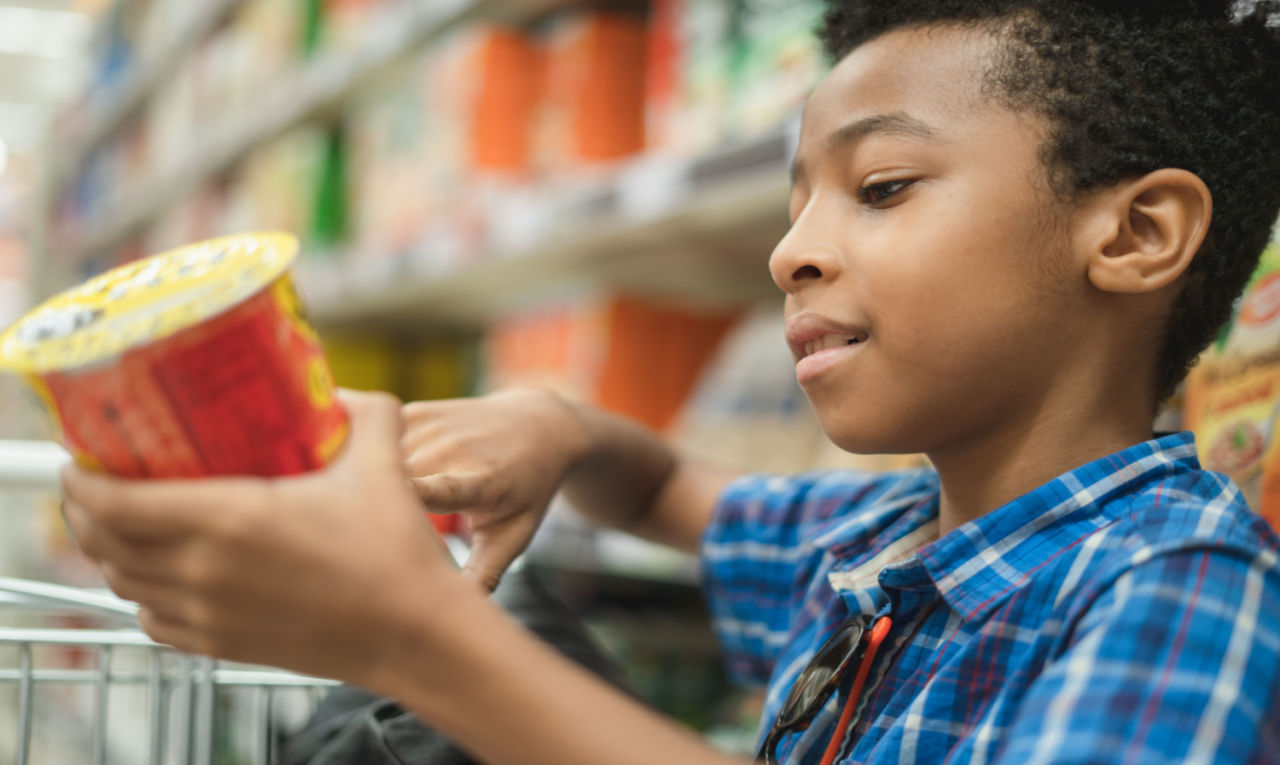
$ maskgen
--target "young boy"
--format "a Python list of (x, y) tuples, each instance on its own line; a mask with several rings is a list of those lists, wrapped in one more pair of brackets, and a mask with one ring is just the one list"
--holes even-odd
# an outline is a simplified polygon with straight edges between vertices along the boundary
[[(791, 230), (769, 264), (788, 301), (786, 331), (799, 379), (830, 438), (852, 452), (926, 452), (934, 468), (880, 476), (844, 473), (739, 478), (678, 458), (655, 436), (621, 420), (532, 390), (403, 408), (381, 396), (348, 395), (354, 430), (344, 456), (327, 471), (296, 479), (125, 483), (73, 468), (65, 473), (69, 523), (118, 594), (141, 603), (140, 619), (152, 637), (183, 649), (336, 677), (396, 698), (487, 763), (715, 763), (726, 759), (556, 656), (506, 619), (483, 595), (525, 545), (559, 487), (593, 519), (703, 554), (707, 593), (734, 672), (769, 688), (760, 738), (766, 762), (1280, 762), (1280, 544), (1225, 477), (1200, 470), (1189, 434), (1152, 437), (1151, 416), (1228, 315), (1280, 211), (1280, 37), (1276, 3), (1140, 2), (909, 0), (893, 3), (833, 2), (823, 38), (838, 64), (808, 102), (795, 167)], [(469, 512), (476, 532), (467, 576), (456, 575), (421, 515), (422, 503), (435, 512)]]

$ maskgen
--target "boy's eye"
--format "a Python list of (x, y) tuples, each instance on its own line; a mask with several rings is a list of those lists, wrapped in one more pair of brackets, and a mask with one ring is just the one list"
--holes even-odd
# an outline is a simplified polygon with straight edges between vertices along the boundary
[(878, 206), (888, 201), (894, 196), (912, 185), (916, 181), (909, 179), (905, 179), (872, 184), (863, 187), (858, 190), (858, 197), (862, 203), (872, 206)]

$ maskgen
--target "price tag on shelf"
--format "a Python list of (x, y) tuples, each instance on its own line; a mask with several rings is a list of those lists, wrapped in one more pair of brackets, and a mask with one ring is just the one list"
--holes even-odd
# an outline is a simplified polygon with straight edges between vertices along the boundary
[(505, 190), (491, 197), (488, 203), (492, 212), (488, 220), (489, 247), (500, 257), (517, 257), (546, 240), (555, 218), (553, 196), (536, 187), (523, 187)]
[(664, 157), (649, 157), (637, 161), (620, 173), (617, 182), (617, 197), (618, 209), (625, 218), (635, 221), (649, 221), (657, 219), (674, 211), (687, 199), (690, 188), (689, 164), (685, 161)]
[(421, 280), (425, 278), (444, 276), (456, 273), (470, 256), (475, 254), (475, 247), (461, 227), (442, 223), (431, 227), (410, 252), (406, 264), (409, 278)]

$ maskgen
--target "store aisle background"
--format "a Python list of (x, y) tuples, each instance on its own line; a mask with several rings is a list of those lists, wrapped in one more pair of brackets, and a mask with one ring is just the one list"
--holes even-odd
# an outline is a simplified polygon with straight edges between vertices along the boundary
[[(812, 35), (821, 0), (30, 0), (0, 2), (0, 324), (7, 324), (37, 300), (127, 260), (214, 235), (261, 229), (288, 229), (304, 241), (297, 279), (340, 384), (418, 400), (471, 395), (510, 385), (543, 385), (645, 421), (691, 452), (750, 470), (789, 472), (825, 467), (891, 468), (920, 462), (915, 456), (852, 457), (825, 440), (798, 387), (781, 331), (781, 302), (765, 264), (787, 224), (788, 172), (802, 99), (826, 69)], [(724, 680), (696, 590), (696, 568), (688, 558), (582, 526), (569, 508), (557, 506), (528, 556), (583, 613), (652, 702), (732, 749), (751, 737), (752, 709)], [(1202, 366), (1195, 384), (1160, 416), (1162, 428), (1195, 424), (1202, 449), (1241, 480), (1255, 505), (1280, 519), (1280, 445), (1270, 440), (1280, 390), (1280, 253), (1272, 252), (1242, 305), (1240, 319)], [(96, 587), (98, 575), (74, 552), (51, 496), (0, 492), (0, 573)], [(15, 378), (0, 376), (0, 438), (48, 438), (50, 426)]]
[[(30, 0), (26, 2), (0, 2), (0, 324), (7, 326), (30, 307), (37, 294), (32, 285), (37, 245), (44, 227), (38, 211), (41, 185), (53, 147), (48, 143), (48, 131), (57, 114), (82, 92), (90, 69), (90, 48), (95, 16), (104, 4), (63, 0)], [(0, 575), (35, 576), (46, 572), (51, 553), (62, 553), (61, 533), (51, 533), (57, 512), (56, 498), (41, 492), (0, 491)], [(43, 415), (22, 383), (11, 375), (0, 375), (0, 439), (49, 439), (50, 433)]]
[[(39, 0), (24, 2), (0, 2), (0, 325), (8, 326), (32, 303), (31, 281), (35, 244), (41, 236), (44, 225), (36, 211), (49, 151), (46, 133), (56, 114), (82, 90), (89, 70), (94, 4), (72, 0)], [(42, 434), (40, 419), (14, 378), (0, 377), (0, 438), (27, 437)]]
[[(471, 395), (509, 385), (540, 384), (641, 419), (693, 450), (751, 469), (794, 470), (844, 460), (823, 438), (797, 387), (781, 334), (779, 301), (766, 270), (767, 256), (786, 226), (787, 173), (799, 104), (824, 67), (809, 34), (820, 8), (817, 0), (665, 0), (590, 4), (565, 0), (109, 0), (25, 8), (26, 17), (69, 25), (57, 58), (40, 53), (47, 84), (24, 127), (0, 126), (13, 158), (4, 174), (0, 298), (5, 324), (42, 298), (117, 264), (193, 240), (248, 230), (285, 229), (304, 240), (296, 276), (340, 384), (421, 399)], [(755, 720), (750, 701), (726, 685), (688, 557), (585, 528), (568, 508), (557, 507), (528, 557), (622, 660), (630, 679), (654, 704), (731, 749), (744, 747)], [(95, 588), (102, 582), (66, 537), (54, 497), (4, 493), (0, 573)], [(2, 379), (0, 438), (49, 437), (49, 425), (16, 380)], [(53, 43), (52, 26), (10, 33), (0, 14), (0, 37)]]

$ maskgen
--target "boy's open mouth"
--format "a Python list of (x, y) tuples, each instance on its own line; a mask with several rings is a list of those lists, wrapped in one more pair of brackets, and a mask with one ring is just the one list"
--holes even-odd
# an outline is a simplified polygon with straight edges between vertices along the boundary
[(856, 320), (846, 321), (837, 320), (811, 311), (800, 311), (787, 318), (785, 332), (788, 345), (797, 364), (813, 357), (843, 356), (844, 352), (869, 342), (870, 334), (865, 323)]
[(860, 344), (866, 341), (867, 337), (865, 333), (849, 335), (830, 333), (808, 341), (804, 344), (801, 359), (827, 349)]

